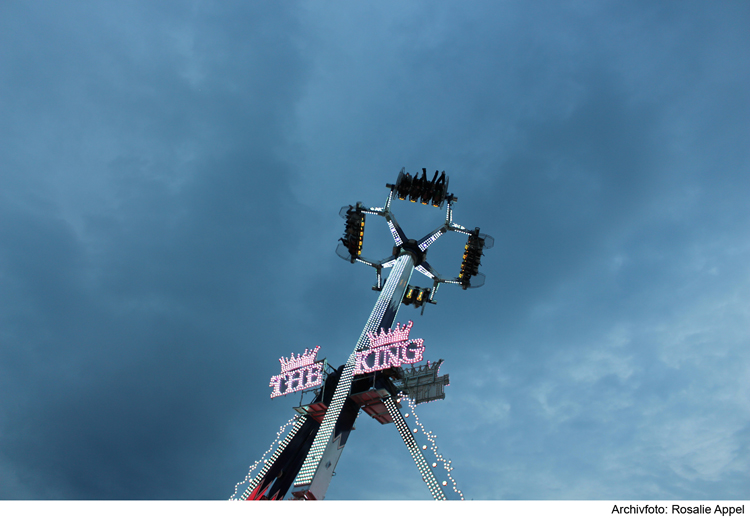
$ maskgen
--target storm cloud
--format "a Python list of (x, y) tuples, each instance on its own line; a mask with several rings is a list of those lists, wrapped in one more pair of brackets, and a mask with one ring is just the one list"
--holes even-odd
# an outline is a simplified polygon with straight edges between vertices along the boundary
[[(477, 290), (442, 288), (423, 316), (404, 306), (398, 320), (414, 320), (413, 335), (424, 338), (428, 359), (444, 358), (451, 381), (445, 400), (417, 407), (421, 420), (433, 430), (467, 499), (743, 499), (750, 493), (750, 253), (749, 6), (743, 2), (624, 3), (492, 2), (265, 3), (199, 2), (23, 2), (0, 6), (0, 434), (0, 499), (225, 499), (293, 413), (298, 396), (269, 400), (268, 380), (278, 371), (278, 357), (318, 345), (331, 365), (345, 362), (376, 299), (373, 270), (341, 261), (333, 252), (344, 227), (337, 211), (345, 204), (381, 205), (400, 168), (447, 171), (456, 202), (453, 219), (496, 238), (481, 262), (487, 285)], [(427, 499), (431, 497), (394, 429), (361, 415), (329, 489), (327, 499)], [(398, 202), (394, 210), (410, 237), (419, 237), (442, 222), (444, 211)], [(463, 238), (451, 233), (430, 248), (430, 261), (444, 275), (457, 275)], [(368, 218), (364, 253), (378, 259), (391, 250), (387, 228)]]

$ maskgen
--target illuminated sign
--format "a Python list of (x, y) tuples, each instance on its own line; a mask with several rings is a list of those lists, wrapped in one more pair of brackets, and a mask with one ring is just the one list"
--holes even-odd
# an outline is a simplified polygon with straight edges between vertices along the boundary
[(272, 398), (315, 387), (322, 383), (322, 362), (316, 362), (317, 353), (321, 346), (317, 346), (312, 350), (306, 349), (304, 353), (295, 358), (294, 352), (288, 360), (283, 357), (279, 359), (281, 366), (281, 374), (271, 378), (269, 385), (273, 390), (270, 397)]
[(354, 374), (362, 374), (382, 370), (387, 368), (400, 366), (404, 364), (413, 364), (422, 361), (424, 349), (422, 338), (409, 340), (409, 335), (413, 322), (409, 321), (407, 325), (401, 327), (398, 323), (395, 329), (381, 329), (380, 334), (368, 332), (370, 348), (356, 353), (356, 361)]

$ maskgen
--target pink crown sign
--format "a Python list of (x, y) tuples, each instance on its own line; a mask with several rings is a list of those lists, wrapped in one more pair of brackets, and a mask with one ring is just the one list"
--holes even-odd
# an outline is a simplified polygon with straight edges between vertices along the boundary
[(292, 353), (289, 359), (283, 357), (279, 359), (281, 366), (281, 374), (271, 378), (269, 385), (273, 390), (270, 397), (272, 398), (307, 389), (318, 386), (322, 383), (322, 363), (316, 361), (317, 353), (321, 346), (317, 346), (312, 350), (306, 349), (304, 353), (295, 358), (294, 353)]
[(380, 334), (368, 332), (370, 348), (356, 353), (356, 361), (354, 374), (360, 374), (369, 373), (406, 364), (413, 364), (422, 361), (424, 351), (423, 338), (409, 340), (409, 335), (413, 322), (409, 321), (403, 328), (398, 323), (395, 329), (381, 329)]

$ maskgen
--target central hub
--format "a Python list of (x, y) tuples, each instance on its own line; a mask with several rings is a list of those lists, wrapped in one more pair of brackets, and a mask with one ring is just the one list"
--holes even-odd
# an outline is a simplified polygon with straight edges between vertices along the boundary
[(424, 258), (427, 250), (423, 251), (420, 249), (417, 241), (413, 239), (409, 239), (400, 246), (394, 246), (392, 255), (397, 256), (401, 253), (407, 253), (413, 257), (415, 263), (414, 266), (416, 267), (420, 265), (424, 262)]

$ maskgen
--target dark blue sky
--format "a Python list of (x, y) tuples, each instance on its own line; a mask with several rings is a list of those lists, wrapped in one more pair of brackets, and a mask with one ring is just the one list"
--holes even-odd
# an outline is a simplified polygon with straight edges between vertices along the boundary
[[(278, 372), (278, 358), (317, 346), (333, 365), (345, 362), (376, 299), (373, 270), (345, 263), (333, 253), (343, 230), (339, 207), (359, 201), (380, 207), (400, 168), (447, 171), (456, 196), (455, 222), (493, 234), (496, 244), (483, 259), (486, 287), (468, 291), (444, 287), (423, 316), (404, 306), (398, 321), (415, 320), (412, 336), (425, 338), (426, 358), (446, 360), (441, 372), (452, 376), (446, 400), (418, 406), (419, 417), (435, 434), (467, 499), (747, 499), (750, 494), (750, 177), (750, 40), (747, 2), (203, 2), (3, 2), (0, 15), (0, 499), (226, 499), (298, 404), (298, 396), (270, 400), (269, 378)], [(328, 499), (428, 499), (430, 495), (394, 429), (361, 416), (328, 491)], [(397, 203), (395, 212), (408, 234), (417, 238), (442, 222), (444, 210)], [(431, 248), (430, 260), (444, 275), (457, 275), (464, 238), (451, 233)], [(369, 218), (364, 253), (377, 259), (390, 251), (387, 229)]]

